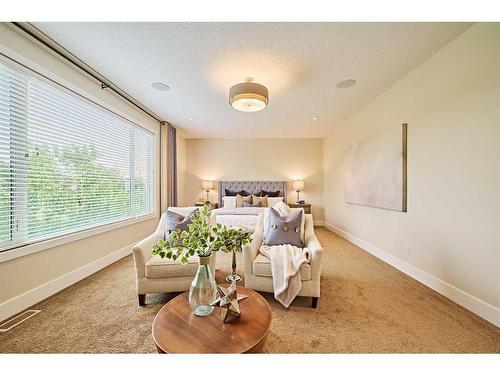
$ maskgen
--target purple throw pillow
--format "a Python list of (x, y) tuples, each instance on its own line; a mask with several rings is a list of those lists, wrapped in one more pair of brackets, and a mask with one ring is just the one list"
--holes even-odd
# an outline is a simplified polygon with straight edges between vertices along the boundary
[[(197, 211), (196, 209), (188, 213), (189, 214), (185, 216), (179, 214), (172, 211), (167, 211), (166, 223), (165, 240), (169, 240), (171, 232), (175, 231), (179, 234), (184, 231), (188, 231), (189, 226), (192, 222), (190, 217)], [(182, 243), (182, 240), (179, 242)]]
[(289, 244), (303, 249), (303, 243), (301, 239), (300, 233), (302, 217), (302, 211), (293, 211), (287, 215), (282, 217), (274, 208), (270, 208), (269, 215), (269, 220), (265, 238), (264, 245), (272, 246), (273, 245), (282, 245)]

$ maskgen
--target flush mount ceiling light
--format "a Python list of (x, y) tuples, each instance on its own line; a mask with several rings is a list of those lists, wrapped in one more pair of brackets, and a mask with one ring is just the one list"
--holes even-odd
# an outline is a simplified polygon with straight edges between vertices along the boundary
[(155, 82), (150, 86), (155, 89), (159, 91), (167, 91), (171, 88), (166, 84), (161, 82)]
[(316, 116), (315, 116), (311, 118), (314, 120), (318, 120), (320, 118)]
[(355, 85), (356, 83), (357, 82), (353, 79), (347, 79), (342, 81), (337, 84), (337, 88), (339, 88), (344, 89), (349, 88)]
[(253, 82), (252, 78), (246, 78), (245, 82), (237, 84), (231, 87), (229, 91), (229, 103), (236, 110), (244, 112), (254, 112), (259, 111), (265, 108), (269, 101), (269, 96), (268, 89), (264, 86)]

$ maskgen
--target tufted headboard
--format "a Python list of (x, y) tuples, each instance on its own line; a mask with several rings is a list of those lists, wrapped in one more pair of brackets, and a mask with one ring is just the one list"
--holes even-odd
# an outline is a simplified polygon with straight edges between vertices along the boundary
[(279, 197), (284, 197), (285, 204), (287, 200), (287, 181), (219, 181), (218, 185), (219, 207), (222, 207), (223, 202), (223, 198), (225, 195), (225, 189), (232, 191), (239, 191), (244, 190), (250, 193), (257, 195), (259, 194), (261, 190), (270, 191), (280, 191)]

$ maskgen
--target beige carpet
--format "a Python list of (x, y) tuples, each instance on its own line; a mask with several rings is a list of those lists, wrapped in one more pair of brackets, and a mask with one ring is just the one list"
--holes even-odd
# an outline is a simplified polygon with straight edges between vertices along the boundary
[[(310, 299), (297, 298), (288, 310), (275, 302), (271, 294), (264, 294), (271, 306), (273, 315), (272, 329), (263, 351), (270, 353), (314, 353), (457, 352), (500, 352), (500, 330), (480, 318), (325, 229), (317, 228), (317, 234), (324, 247), (321, 296), (317, 309), (310, 308)], [(146, 308), (138, 307), (134, 284), (133, 260), (130, 256), (34, 306), (42, 312), (6, 333), (0, 333), (0, 352), (37, 353), (81, 352), (86, 353), (156, 353), (151, 336), (151, 324), (156, 313), (172, 295), (148, 296)], [(219, 269), (217, 279), (222, 282), (230, 267), (230, 256), (224, 255), (218, 258)]]

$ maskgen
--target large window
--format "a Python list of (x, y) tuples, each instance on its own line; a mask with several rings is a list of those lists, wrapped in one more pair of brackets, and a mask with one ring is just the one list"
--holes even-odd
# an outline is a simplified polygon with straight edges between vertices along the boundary
[(49, 238), (115, 222), (138, 217), (154, 212), (154, 186), (153, 182), (154, 146), (154, 135), (124, 119), (54, 84), (50, 84), (32, 74), (21, 71), (18, 67), (0, 61), (0, 251)]

